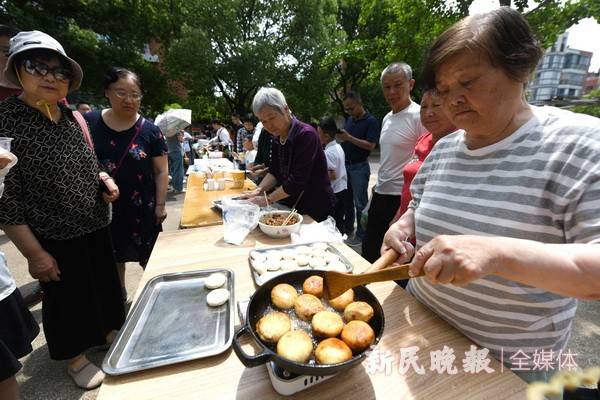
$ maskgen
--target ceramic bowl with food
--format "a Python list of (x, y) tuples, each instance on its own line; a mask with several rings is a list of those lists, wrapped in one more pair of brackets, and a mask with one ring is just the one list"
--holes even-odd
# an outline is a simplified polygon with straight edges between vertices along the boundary
[(289, 211), (269, 211), (261, 214), (258, 225), (263, 232), (267, 235), (274, 238), (280, 238), (289, 237), (293, 233), (299, 232), (303, 219), (302, 215), (295, 213), (289, 222), (284, 226), (281, 226), (290, 213)]

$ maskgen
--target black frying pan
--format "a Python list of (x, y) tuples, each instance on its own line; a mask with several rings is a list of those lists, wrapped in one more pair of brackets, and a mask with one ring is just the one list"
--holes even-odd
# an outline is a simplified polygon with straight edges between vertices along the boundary
[[(299, 270), (282, 274), (273, 278), (262, 285), (253, 295), (248, 305), (246, 323), (235, 332), (233, 340), (233, 348), (240, 361), (247, 367), (254, 367), (272, 361), (285, 370), (302, 375), (321, 376), (335, 374), (356, 364), (362, 362), (366, 355), (366, 350), (353, 356), (353, 358), (342, 363), (325, 365), (313, 364), (302, 364), (289, 360), (278, 355), (275, 350), (275, 345), (264, 342), (260, 339), (255, 329), (258, 320), (264, 316), (267, 309), (271, 304), (271, 288), (280, 283), (287, 283), (297, 288), (301, 288), (305, 279), (312, 275), (324, 276), (325, 271), (315, 270)], [(384, 316), (382, 307), (373, 293), (363, 286), (353, 288), (355, 295), (355, 301), (363, 301), (369, 303), (375, 312), (368, 324), (373, 328), (375, 335), (374, 346), (378, 343), (383, 333), (384, 327)], [(251, 334), (255, 342), (259, 344), (262, 350), (259, 354), (253, 356), (246, 353), (241, 349), (239, 338), (247, 332)]]

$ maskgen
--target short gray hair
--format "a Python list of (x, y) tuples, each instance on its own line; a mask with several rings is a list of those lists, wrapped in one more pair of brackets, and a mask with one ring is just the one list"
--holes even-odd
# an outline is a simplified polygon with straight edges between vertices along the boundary
[(412, 80), (412, 68), (407, 64), (403, 62), (395, 62), (388, 65), (382, 72), (380, 77), (380, 81), (383, 81), (383, 77), (386, 75), (394, 74), (402, 72), (407, 80)]
[(269, 107), (278, 110), (283, 114), (287, 104), (286, 99), (281, 91), (275, 88), (262, 87), (258, 91), (254, 97), (252, 104), (252, 108), (255, 115), (256, 115), (265, 107)]

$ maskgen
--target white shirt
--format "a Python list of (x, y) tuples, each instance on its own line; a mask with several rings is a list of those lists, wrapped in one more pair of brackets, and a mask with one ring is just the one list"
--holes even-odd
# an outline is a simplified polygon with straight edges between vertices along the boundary
[(0, 302), (6, 298), (16, 289), (16, 285), (14, 280), (11, 275), (8, 269), (4, 253), (0, 252)]
[(251, 150), (245, 152), (244, 161), (246, 165), (249, 164), (253, 164), (257, 154), (257, 150)]
[(346, 189), (347, 189), (347, 175), (345, 165), (345, 155), (341, 146), (334, 140), (327, 144), (324, 150), (327, 162), (327, 167), (329, 171), (335, 171), (336, 175), (336, 179), (331, 181), (331, 186), (334, 193), (338, 193)]
[(252, 140), (254, 148), (257, 149), (258, 147), (258, 143), (261, 131), (262, 131), (263, 127), (263, 126), (262, 122), (258, 122), (256, 126), (255, 125), (255, 129)]
[(374, 190), (379, 194), (390, 195), (400, 195), (403, 187), (403, 167), (411, 160), (415, 146), (420, 136), (427, 131), (420, 121), (420, 106), (411, 101), (410, 105), (404, 109), (396, 113), (389, 112), (383, 119), (380, 137), (380, 166), (378, 176), (377, 184)]
[(209, 143), (213, 144), (214, 143), (220, 143), (224, 145), (229, 144), (233, 144), (230, 138), (228, 130), (224, 127), (221, 127), (217, 132), (216, 136), (209, 141)]
[(193, 140), (193, 136), (186, 131), (184, 131), (184, 135), (183, 148), (186, 153), (191, 151), (191, 147), (190, 146), (191, 140)]

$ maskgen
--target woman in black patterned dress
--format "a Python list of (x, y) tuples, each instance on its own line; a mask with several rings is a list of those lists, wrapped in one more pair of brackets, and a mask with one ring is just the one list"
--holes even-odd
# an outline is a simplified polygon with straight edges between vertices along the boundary
[[(10, 97), (0, 103), (0, 137), (12, 137), (12, 152), (20, 159), (5, 178), (5, 191), (0, 203), (0, 225), (28, 262), (30, 274), (40, 282), (44, 292), (42, 314), (43, 326), (51, 358), (55, 360), (69, 360), (67, 371), (77, 385), (87, 390), (100, 385), (104, 377), (103, 372), (85, 357), (84, 352), (91, 347), (109, 343), (125, 320), (124, 306), (108, 227), (110, 220), (108, 203), (118, 198), (118, 190), (111, 178), (101, 171), (90, 142), (86, 140), (83, 128), (85, 121), (58, 102), (69, 92), (78, 89), (82, 79), (82, 70), (75, 61), (67, 57), (59, 42), (41, 32), (20, 32), (11, 41), (5, 78), (24, 89), (19, 97)], [(107, 193), (101, 193), (101, 181), (107, 189)]]
[(116, 181), (121, 193), (119, 199), (113, 203), (113, 214), (111, 229), (119, 273), (124, 294), (124, 281), (125, 263), (135, 261), (145, 267), (157, 237), (162, 228), (161, 224), (166, 217), (165, 202), (168, 184), (167, 145), (159, 128), (139, 114), (142, 95), (142, 86), (137, 74), (123, 68), (112, 68), (105, 74), (104, 87), (105, 95), (111, 104), (111, 108), (87, 113), (85, 117), (90, 126), (96, 152), (99, 160), (105, 169)]

